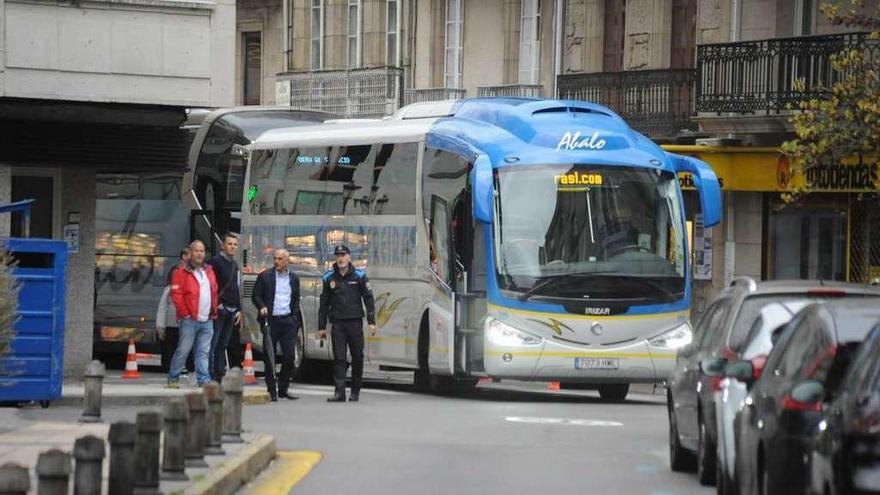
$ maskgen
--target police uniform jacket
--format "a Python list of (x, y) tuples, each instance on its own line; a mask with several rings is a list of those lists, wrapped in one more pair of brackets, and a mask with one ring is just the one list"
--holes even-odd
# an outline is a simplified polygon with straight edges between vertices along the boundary
[(359, 319), (365, 317), (364, 307), (366, 307), (366, 316), (369, 324), (375, 325), (375, 311), (374, 300), (369, 281), (364, 271), (350, 266), (345, 276), (339, 272), (338, 266), (334, 263), (333, 268), (323, 275), (323, 289), (320, 297), (319, 320), (318, 329), (325, 329), (329, 318), (331, 323), (337, 320)]

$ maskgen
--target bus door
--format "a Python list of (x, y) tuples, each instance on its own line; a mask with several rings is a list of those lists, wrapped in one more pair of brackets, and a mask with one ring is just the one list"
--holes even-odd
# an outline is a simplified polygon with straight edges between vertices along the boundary
[(435, 289), (429, 307), (430, 329), (428, 347), (428, 364), (432, 373), (453, 375), (455, 368), (454, 360), (456, 347), (455, 342), (457, 323), (455, 284), (455, 257), (451, 223), (451, 213), (449, 201), (437, 195), (431, 197), (429, 218), (430, 224), (430, 256), (431, 268), (435, 278)]
[(484, 372), (483, 357), (483, 329), (482, 320), (486, 313), (486, 280), (484, 238), (482, 226), (474, 223), (470, 199), (470, 190), (466, 189), (456, 200), (452, 212), (451, 226), (453, 238), (456, 299), (457, 329), (455, 360), (456, 373), (465, 374)]
[(200, 240), (205, 244), (206, 250), (206, 258), (217, 252), (216, 243), (217, 234), (212, 225), (213, 211), (209, 210), (200, 209), (198, 210), (191, 210), (190, 215), (190, 238), (193, 240)]

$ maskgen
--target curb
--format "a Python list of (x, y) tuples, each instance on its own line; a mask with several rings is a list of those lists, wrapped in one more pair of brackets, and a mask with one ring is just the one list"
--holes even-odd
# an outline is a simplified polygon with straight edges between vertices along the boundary
[(186, 488), (182, 493), (186, 495), (232, 495), (241, 487), (261, 473), (276, 456), (276, 445), (274, 437), (264, 434), (258, 434), (250, 441), (233, 457), (216, 466), (202, 479)]
[[(199, 390), (195, 388), (181, 388), (183, 389), (164, 391), (160, 393), (149, 393), (137, 395), (130, 394), (110, 395), (105, 394), (102, 398), (102, 407), (145, 406), (163, 406), (170, 400), (177, 397), (184, 397), (187, 392)], [(245, 405), (263, 405), (269, 403), (269, 393), (265, 390), (251, 389), (245, 388), (241, 403)], [(66, 395), (63, 395), (60, 399), (52, 401), (51, 405), (57, 407), (83, 407), (83, 396), (81, 391)]]

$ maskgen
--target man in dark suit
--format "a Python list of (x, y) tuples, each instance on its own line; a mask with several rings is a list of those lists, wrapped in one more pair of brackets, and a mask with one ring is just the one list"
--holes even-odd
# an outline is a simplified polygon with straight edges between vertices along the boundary
[[(274, 269), (264, 271), (258, 275), (252, 294), (252, 302), (258, 310), (263, 336), (265, 378), (271, 401), (275, 402), (279, 397), (291, 400), (299, 398), (288, 394), (288, 390), (294, 365), (296, 334), (301, 325), (299, 320), (300, 308), (300, 281), (297, 275), (288, 269), (289, 253), (282, 248), (274, 252)], [(280, 375), (276, 381), (275, 368), (275, 343), (280, 344), (283, 355)]]

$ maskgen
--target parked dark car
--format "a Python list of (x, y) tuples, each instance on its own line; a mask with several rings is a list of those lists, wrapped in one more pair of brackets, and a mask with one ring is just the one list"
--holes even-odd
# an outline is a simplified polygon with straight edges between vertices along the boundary
[(811, 281), (775, 281), (758, 283), (749, 278), (738, 278), (715, 299), (701, 316), (695, 325), (693, 342), (679, 351), (675, 369), (670, 379), (667, 398), (670, 436), (669, 443), (671, 468), (675, 471), (686, 471), (696, 468), (700, 483), (706, 485), (714, 484), (717, 476), (717, 443), (716, 396), (720, 389), (726, 363), (737, 361), (748, 343), (749, 332), (765, 304), (835, 297), (880, 297), (880, 290), (852, 284)]
[(824, 495), (865, 494), (880, 494), (880, 322), (877, 322), (859, 351), (848, 371), (836, 399), (823, 409), (823, 415), (809, 456), (811, 469), (810, 477), (812, 493)]
[[(880, 317), (880, 306), (853, 299), (818, 302), (807, 306), (796, 315), (785, 329), (768, 357), (763, 372), (755, 383), (736, 421), (737, 435), (736, 472), (740, 493), (763, 495), (804, 493), (807, 487), (807, 452), (821, 419), (823, 404), (834, 400), (849, 366), (860, 346)], [(755, 371), (751, 362), (744, 361), (728, 365), (726, 374), (746, 382), (751, 381)]]

